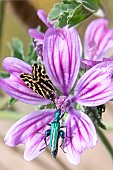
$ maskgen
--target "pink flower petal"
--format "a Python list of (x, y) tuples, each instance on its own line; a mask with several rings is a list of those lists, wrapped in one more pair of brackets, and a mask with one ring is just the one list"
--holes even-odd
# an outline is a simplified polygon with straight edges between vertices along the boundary
[(2, 65), (3, 68), (10, 73), (13, 73), (13, 75), (16, 71), (16, 74), (19, 73), (21, 74), (22, 72), (30, 74), (32, 70), (32, 67), (28, 64), (21, 60), (13, 57), (8, 57), (4, 59)]
[[(30, 161), (34, 159), (42, 153), (46, 148), (44, 147), (46, 147), (44, 139), (45, 135), (44, 133), (44, 135), (40, 134), (37, 133), (37, 134), (31, 136), (26, 143), (26, 147), (24, 153), (24, 159), (28, 161)], [(50, 139), (48, 136), (47, 143), (49, 143), (49, 139)], [(42, 150), (40, 149), (45, 148)]]
[(88, 148), (92, 148), (96, 145), (97, 139), (96, 131), (94, 126), (92, 122), (88, 116), (81, 111), (77, 110), (73, 110), (75, 109), (71, 107), (70, 109), (69, 107), (69, 115), (68, 119), (66, 123), (67, 131), (67, 137), (65, 137), (64, 147), (64, 151), (67, 153), (66, 156), (71, 163), (75, 165), (77, 165), (80, 161), (80, 156), (85, 149)]
[(30, 28), (29, 31), (29, 35), (33, 38), (35, 38), (33, 39), (39, 43), (39, 44), (43, 44), (44, 35), (45, 34), (33, 28)]
[[(49, 129), (47, 125), (49, 123), (53, 120), (55, 110), (53, 109), (48, 109), (44, 110), (39, 110), (33, 113), (29, 114), (18, 121), (10, 128), (6, 135), (4, 141), (5, 139), (5, 144), (13, 147), (14, 146), (18, 145), (22, 143), (26, 145), (28, 148), (28, 143), (30, 140), (31, 144), (29, 142), (29, 146), (30, 146), (34, 145), (34, 141), (35, 142), (39, 143), (40, 139), (42, 142), (42, 138), (44, 138), (46, 129)], [(32, 138), (35, 138), (35, 140), (32, 140)], [(37, 138), (34, 137), (36, 136)]]
[(89, 70), (81, 77), (77, 83), (75, 90), (75, 93), (73, 98), (72, 99), (73, 102), (77, 102), (82, 105), (89, 106), (94, 107), (92, 106), (97, 106), (103, 104), (104, 104), (110, 100), (113, 99), (113, 83), (112, 79), (113, 71), (113, 61), (107, 61), (96, 65)]
[(24, 102), (29, 104), (38, 105), (36, 104), (41, 104), (41, 105), (50, 103), (51, 101), (42, 97), (29, 88), (25, 83), (21, 80), (20, 75), (22, 72), (26, 73), (31, 74), (31, 70), (32, 70), (31, 66), (26, 63), (25, 62), (20, 60), (16, 58), (10, 57), (6, 58), (5, 58), (2, 65), (5, 70), (11, 73), (10, 76), (10, 77), (3, 79), (4, 78), (0, 78), (0, 88), (6, 92), (7, 94), (16, 99), (22, 102)]
[(103, 18), (100, 19), (97, 19), (91, 22), (88, 27), (85, 34), (85, 38), (84, 42), (85, 46), (84, 49), (85, 49), (84, 51), (85, 59), (98, 60), (102, 60), (104, 55), (105, 58), (105, 54), (113, 47), (112, 43), (113, 45), (113, 29), (109, 29), (107, 28), (108, 26), (108, 20)]
[(49, 22), (47, 20), (47, 16), (44, 10), (40, 9), (37, 11), (38, 18), (39, 17), (42, 21), (48, 28), (53, 27), (53, 25)]
[(81, 68), (83, 69), (87, 69), (91, 68), (97, 64), (101, 63), (103, 61), (97, 61), (84, 59), (81, 59)]
[[(33, 39), (39, 43), (39, 44), (43, 44), (44, 35), (45, 34), (41, 32), (36, 29), (32, 28), (30, 28), (29, 31), (29, 35), (33, 38), (35, 38)], [(47, 17), (45, 11), (41, 9), (40, 8), (37, 12), (38, 17), (40, 18), (45, 25), (49, 28), (49, 27), (53, 27), (53, 25), (47, 21)]]
[(48, 29), (45, 35), (44, 42), (44, 55), (43, 57), (46, 70), (54, 85), (65, 95), (66, 95), (69, 93), (73, 86), (77, 77), (80, 65), (81, 46), (79, 37), (77, 32), (75, 28), (74, 27), (70, 28), (66, 27), (59, 29), (52, 28)]

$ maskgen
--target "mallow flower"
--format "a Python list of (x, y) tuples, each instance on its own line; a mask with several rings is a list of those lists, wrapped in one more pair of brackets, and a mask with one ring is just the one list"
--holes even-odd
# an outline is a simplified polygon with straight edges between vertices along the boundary
[[(77, 165), (80, 161), (80, 156), (86, 148), (92, 148), (96, 145), (97, 139), (96, 131), (92, 121), (84, 112), (76, 108), (76, 104), (85, 106), (92, 107), (104, 104), (113, 98), (113, 83), (112, 79), (113, 71), (113, 61), (108, 61), (98, 64), (90, 69), (77, 81), (77, 76), (80, 68), (81, 52), (81, 45), (79, 35), (74, 27), (68, 28), (67, 26), (61, 29), (49, 28), (45, 34), (44, 39), (43, 46), (44, 56), (43, 60), (47, 74), (51, 80), (53, 84), (58, 91), (55, 100), (56, 107), (61, 109), (62, 113), (66, 111), (66, 116), (63, 122), (66, 127), (67, 131), (67, 136), (65, 132), (65, 138), (63, 144), (63, 149), (67, 158), (72, 164)], [(28, 161), (32, 160), (41, 154), (45, 149), (41, 149), (46, 146), (44, 140), (45, 135), (45, 131), (49, 128), (47, 124), (49, 124), (53, 121), (54, 115), (56, 108), (45, 108), (47, 109), (38, 110), (34, 112), (27, 115), (18, 121), (10, 128), (5, 137), (5, 144), (13, 147), (23, 143), (25, 146), (24, 158)], [(20, 77), (21, 73), (32, 74), (32, 67), (23, 61), (11, 57), (9, 57), (3, 60), (3, 68), (10, 73), (10, 78), (0, 79), (0, 87), (8, 94), (16, 99), (29, 104), (40, 105), (46, 105), (51, 103), (52, 101), (41, 96), (37, 94), (24, 83)], [(47, 142), (49, 145), (49, 136)]]
[[(40, 58), (41, 56), (40, 60), (42, 58), (43, 60), (43, 54), (42, 50), (43, 46), (44, 35), (45, 35), (43, 32), (39, 31), (38, 30), (34, 28), (30, 28), (29, 31), (29, 35), (34, 39), (33, 44), (35, 48), (36, 52), (37, 53)], [(43, 9), (39, 9), (37, 12), (37, 14), (38, 16), (47, 27), (48, 28), (54, 27), (53, 26), (53, 24), (47, 21), (47, 19), (48, 21), (47, 16), (44, 10)]]
[[(40, 43), (42, 42), (43, 44), (44, 35), (45, 34), (41, 32), (34, 28), (30, 28), (29, 31), (30, 36), (33, 38), (34, 38), (34, 40)], [(53, 27), (53, 24), (47, 21), (47, 16), (44, 10), (43, 9), (39, 9), (37, 12), (38, 17), (40, 18), (45, 25), (49, 28)]]
[(112, 29), (108, 28), (108, 20), (104, 18), (98, 18), (100, 19), (93, 20), (88, 26), (85, 33), (84, 42), (84, 59), (82, 59), (82, 64), (84, 63), (86, 67), (90, 67), (90, 68), (96, 64), (102, 62), (102, 61), (113, 60), (112, 58), (108, 59), (107, 60), (106, 55), (113, 47), (113, 27)]

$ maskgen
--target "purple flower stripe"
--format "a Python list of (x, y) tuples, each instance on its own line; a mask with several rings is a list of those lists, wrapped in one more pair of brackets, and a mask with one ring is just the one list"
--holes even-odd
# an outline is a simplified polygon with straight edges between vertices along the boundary
[(106, 61), (113, 61), (113, 56), (109, 57), (111, 58), (103, 58), (104, 63)]
[[(45, 130), (48, 129), (47, 124), (53, 120), (55, 110), (54, 109), (48, 110), (39, 110), (30, 114), (29, 114), (18, 121), (10, 128), (5, 137), (5, 139), (4, 139), (6, 144), (13, 147), (14, 146), (18, 145), (18, 144), (22, 143), (26, 145), (26, 142), (33, 136), (38, 135), (36, 134), (43, 136), (43, 138), (45, 134)], [(38, 137), (37, 140), (38, 142)], [(43, 131), (44, 129), (44, 133)], [(31, 142), (32, 144), (32, 141)]]
[(75, 96), (71, 98), (74, 103), (75, 101), (86, 106), (97, 106), (105, 103), (111, 99), (113, 98), (113, 88), (112, 84), (113, 84), (112, 80), (113, 68), (113, 62), (107, 61), (105, 62), (100, 63), (102, 64), (98, 64), (89, 70), (81, 77), (77, 83), (75, 90)]
[[(89, 53), (90, 48), (95, 46), (98, 42), (103, 31), (107, 25), (108, 23), (108, 21), (104, 19), (99, 19), (92, 21), (87, 28), (85, 34), (84, 45), (85, 43), (84, 50), (85, 59), (89, 59), (94, 60), (94, 57), (93, 59), (97, 47), (94, 48), (94, 52), (90, 54)], [(97, 59), (98, 61), (98, 56)], [(97, 35), (99, 36), (96, 36)]]
[(65, 138), (64, 149), (65, 150), (67, 154), (66, 155), (68, 159), (72, 164), (76, 165), (78, 164), (80, 160), (80, 156), (83, 151), (87, 148), (92, 148), (96, 145), (97, 139), (96, 131), (94, 126), (92, 122), (87, 115), (86, 116), (83, 112), (76, 110), (75, 110), (71, 107), (70, 106), (69, 111), (70, 116), (69, 116), (67, 121), (66, 124), (67, 129), (69, 129), (68, 132), (68, 137)]
[[(7, 133), (4, 140), (6, 145), (12, 146), (12, 147), (22, 143), (25, 144), (26, 148), (24, 154), (24, 156), (25, 160), (29, 161), (37, 157), (44, 150), (40, 151), (44, 146), (45, 148), (44, 136), (45, 138), (45, 132), (48, 128), (49, 129), (47, 125), (49, 123), (53, 120), (55, 110), (54, 109), (48, 110), (40, 110), (30, 114), (21, 119), (12, 126)], [(47, 142), (49, 145), (49, 139), (48, 137)]]
[[(64, 95), (68, 95), (74, 84), (79, 71), (80, 63), (81, 46), (79, 36), (78, 38), (78, 34), (76, 31), (74, 27), (69, 29), (67, 28), (69, 27), (65, 27), (62, 29), (57, 30), (53, 28), (52, 28), (47, 31), (45, 35), (44, 42), (44, 57), (43, 57), (46, 70), (53, 83)], [(76, 43), (76, 47), (75, 45)]]
[(99, 19), (98, 19), (91, 22), (88, 27), (85, 34), (85, 38), (84, 42), (85, 46), (84, 48), (85, 54), (85, 59), (98, 60), (102, 60), (104, 54), (108, 52), (112, 47), (113, 39), (113, 29), (109, 29), (107, 28), (108, 24), (108, 21), (105, 19), (101, 19), (103, 18)]
[[(65, 152), (69, 154), (65, 154), (70, 163), (73, 163), (71, 164), (75, 165), (79, 164), (80, 160), (80, 157), (81, 153), (75, 151), (75, 148), (73, 144), (69, 141), (70, 142), (70, 146), (69, 144), (65, 149)], [(69, 138), (69, 140), (70, 140), (70, 139)], [(76, 142), (76, 141), (75, 140), (75, 142)]]
[(103, 55), (104, 57), (106, 52), (107, 53), (113, 46), (113, 29), (109, 30), (104, 30), (107, 32), (103, 33), (103, 36), (102, 34), (101, 38), (98, 44), (98, 48), (97, 55), (101, 57), (99, 57), (101, 61), (103, 59)]
[[(24, 158), (26, 161), (30, 161), (34, 159), (42, 153), (46, 148), (40, 151), (40, 149), (44, 148), (45, 147), (46, 147), (44, 140), (44, 135), (46, 134), (43, 135), (36, 133), (30, 137), (26, 143), (26, 147), (24, 153)], [(47, 145), (49, 142), (49, 136), (47, 139)]]

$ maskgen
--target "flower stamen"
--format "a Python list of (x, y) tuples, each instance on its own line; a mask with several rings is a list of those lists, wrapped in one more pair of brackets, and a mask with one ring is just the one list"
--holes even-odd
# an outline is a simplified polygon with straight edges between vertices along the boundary
[(55, 98), (54, 102), (55, 100), (55, 104), (57, 109), (59, 108), (64, 112), (66, 109), (68, 103), (67, 98), (66, 96), (60, 96), (59, 98)]

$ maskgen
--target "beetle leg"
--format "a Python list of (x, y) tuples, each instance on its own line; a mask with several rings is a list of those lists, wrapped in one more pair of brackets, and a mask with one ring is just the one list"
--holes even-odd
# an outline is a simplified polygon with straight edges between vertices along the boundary
[(68, 136), (67, 133), (67, 127), (66, 126), (62, 126), (59, 128), (66, 128), (66, 137), (71, 138), (73, 138), (73, 136)]
[(65, 137), (65, 132), (62, 130), (60, 130), (59, 133), (59, 137), (61, 137), (62, 141), (61, 140), (61, 145), (60, 146), (64, 153), (66, 153), (64, 150), (63, 145)]
[(40, 151), (48, 147), (46, 138), (49, 136), (50, 136), (50, 132), (51, 130), (50, 129), (46, 131), (45, 134), (44, 140), (46, 145), (46, 146), (40, 149)]
[(51, 126), (51, 124), (46, 124), (49, 126)]

